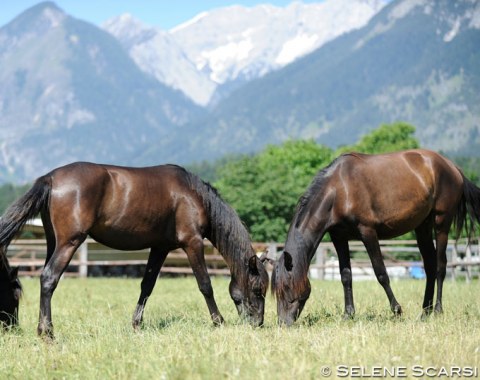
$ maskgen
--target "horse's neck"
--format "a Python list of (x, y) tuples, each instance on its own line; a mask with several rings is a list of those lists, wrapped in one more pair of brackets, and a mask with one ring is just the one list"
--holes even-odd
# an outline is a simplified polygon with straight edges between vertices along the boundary
[(229, 268), (232, 275), (238, 278), (244, 274), (245, 268), (251, 256), (254, 255), (254, 252), (250, 241), (247, 242), (243, 241), (224, 241), (220, 244), (211, 236), (210, 240), (215, 247), (223, 257), (226, 263)]
[(313, 257), (315, 253), (316, 247), (315, 241), (310, 238), (310, 235), (305, 236), (303, 232), (299, 228), (294, 227), (289, 231), (288, 235), (284, 250), (297, 257), (298, 260), (306, 260), (307, 263), (309, 263)]
[(245, 227), (234, 210), (227, 204), (213, 191), (209, 191), (201, 195), (209, 215), (210, 227), (206, 237), (209, 239), (222, 256), (233, 274), (244, 269), (244, 265), (247, 261), (254, 253), (249, 234)]
[(326, 218), (315, 218), (309, 212), (303, 215), (302, 220), (294, 222), (289, 231), (285, 248), (285, 250), (291, 253), (295, 252), (299, 259), (306, 260), (308, 266), (316, 252), (316, 250), (327, 230)]

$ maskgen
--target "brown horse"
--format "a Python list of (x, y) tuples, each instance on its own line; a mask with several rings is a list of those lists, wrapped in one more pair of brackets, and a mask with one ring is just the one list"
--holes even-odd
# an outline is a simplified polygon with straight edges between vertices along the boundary
[[(32, 188), (6, 211), (0, 222), (0, 246), (4, 253), (11, 241), (29, 219), (40, 213), (46, 234), (47, 248), (46, 262), (41, 277), (41, 289), (38, 334), (53, 337), (53, 329), (51, 313), (51, 298), (60, 278), (76, 250), (89, 235), (97, 241), (114, 249), (135, 250), (150, 248), (150, 254), (141, 286), (141, 292), (133, 317), (133, 327), (138, 327), (141, 323), (145, 305), (153, 289), (160, 270), (169, 251), (182, 247), (187, 255), (199, 288), (205, 299), (213, 322), (220, 325), (224, 320), (217, 307), (205, 262), (203, 238), (208, 238), (221, 253), (231, 271), (230, 294), (241, 316), (246, 316), (253, 325), (261, 325), (263, 321), (265, 295), (268, 284), (268, 276), (263, 265), (254, 252), (248, 232), (234, 210), (224, 202), (214, 188), (179, 166), (169, 165), (144, 168), (132, 168), (79, 162), (61, 167), (37, 179)], [(5, 308), (9, 315), (12, 309)]]
[(426, 275), (426, 286), (423, 304), (423, 316), (432, 313), (435, 281), (437, 286), (436, 312), (442, 312), (442, 289), (446, 271), (446, 250), (449, 230), (453, 222), (457, 226), (457, 237), (465, 224), (469, 237), (475, 222), (480, 222), (480, 189), (467, 179), (450, 161), (436, 153), (425, 150), (410, 150), (391, 154), (370, 155), (354, 153), (342, 155), (318, 173), (305, 193), (300, 199), (288, 233), (284, 251), (275, 265), (272, 281), (272, 290), (276, 296), (279, 322), (290, 326), (299, 316), (310, 294), (310, 284), (307, 276), (310, 262), (325, 233), (329, 233), (338, 255), (345, 300), (344, 317), (351, 317), (355, 313), (352, 289), (352, 278), (348, 240), (359, 239), (364, 243), (377, 278), (387, 294), (392, 311), (398, 316), (402, 310), (391, 289), (379, 245), (379, 239), (390, 239), (415, 229), (418, 246), (423, 259)]

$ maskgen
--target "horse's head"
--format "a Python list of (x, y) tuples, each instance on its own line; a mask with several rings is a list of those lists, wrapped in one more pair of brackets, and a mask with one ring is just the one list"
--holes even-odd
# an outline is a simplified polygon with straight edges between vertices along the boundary
[(235, 304), (238, 312), (241, 317), (245, 317), (253, 326), (259, 326), (263, 325), (265, 305), (265, 297), (268, 286), (268, 275), (262, 261), (255, 254), (249, 258), (245, 264), (245, 275), (237, 277), (232, 276), (229, 288), (231, 297)]
[(292, 325), (299, 316), (305, 304), (309, 297), (311, 289), (307, 274), (307, 268), (300, 263), (294, 263), (291, 255), (285, 251), (280, 257), (275, 264), (272, 277), (272, 291), (277, 299), (277, 309), (278, 319), (280, 324)]
[(21, 284), (18, 278), (18, 268), (8, 269), (5, 276), (0, 276), (0, 323), (4, 328), (18, 325), (18, 312), (19, 302), (22, 292)]

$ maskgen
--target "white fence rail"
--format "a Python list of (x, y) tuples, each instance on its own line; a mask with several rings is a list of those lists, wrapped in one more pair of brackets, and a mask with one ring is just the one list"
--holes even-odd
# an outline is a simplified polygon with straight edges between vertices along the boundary
[[(87, 239), (74, 256), (66, 273), (66, 276), (109, 275), (106, 269), (116, 268), (113, 274), (141, 276), (148, 257), (148, 250), (136, 251), (117, 251), (104, 246), (91, 239)], [(414, 277), (422, 274), (423, 264), (415, 240), (389, 240), (380, 242), (387, 270), (392, 278)], [(46, 244), (44, 239), (25, 239), (13, 241), (7, 252), (11, 266), (19, 266), (21, 275), (35, 276), (40, 274), (44, 264), (46, 255)], [(480, 266), (479, 243), (475, 240), (473, 245), (467, 245), (465, 241), (454, 242), (450, 241), (447, 248), (448, 270), (448, 275), (455, 279), (459, 276), (464, 276), (468, 281), (479, 274)], [(327, 279), (339, 279), (338, 260), (332, 243), (320, 243), (310, 268), (310, 274), (311, 278)], [(360, 242), (350, 242), (352, 272), (355, 279), (368, 279), (375, 278), (372, 268), (364, 247)], [(162, 273), (183, 274), (192, 274), (186, 254), (181, 249), (169, 253), (162, 269)], [(210, 275), (228, 275), (229, 271), (222, 257), (209, 241), (205, 241), (205, 256)], [(283, 248), (283, 244), (273, 243), (255, 243), (254, 248), (258, 252), (268, 249), (270, 257), (278, 257)], [(398, 260), (398, 256), (405, 253), (416, 254), (418, 258), (414, 261)]]

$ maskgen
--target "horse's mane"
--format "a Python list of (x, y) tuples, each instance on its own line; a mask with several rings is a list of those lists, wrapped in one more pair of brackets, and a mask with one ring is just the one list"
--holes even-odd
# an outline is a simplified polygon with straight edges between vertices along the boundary
[(297, 204), (295, 213), (292, 225), (298, 226), (298, 223), (302, 220), (309, 208), (307, 207), (312, 199), (318, 195), (323, 193), (328, 183), (328, 178), (331, 172), (331, 169), (336, 165), (338, 161), (343, 155), (334, 160), (327, 166), (317, 172), (311, 183), (305, 192), (300, 198)]
[(6, 250), (2, 247), (0, 247), (0, 272), (4, 271), (5, 270), (8, 272), (10, 270), (10, 266), (6, 255)]
[(202, 200), (210, 222), (210, 234), (209, 238), (222, 255), (232, 266), (233, 271), (236, 265), (243, 263), (245, 256), (249, 257), (248, 254), (254, 254), (249, 233), (247, 229), (233, 208), (226, 203), (221, 197), (216, 188), (201, 179), (192, 173), (185, 171), (187, 180), (190, 188), (198, 194)]

